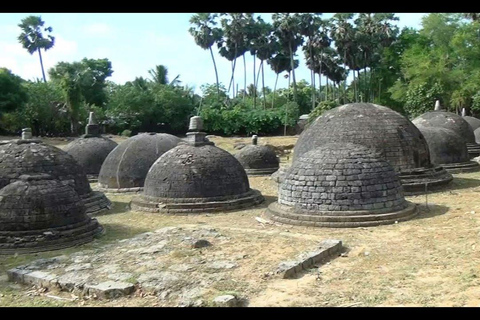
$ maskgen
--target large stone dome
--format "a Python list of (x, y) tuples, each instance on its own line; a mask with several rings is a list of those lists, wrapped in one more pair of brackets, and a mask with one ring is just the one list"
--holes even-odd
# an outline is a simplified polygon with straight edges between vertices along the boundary
[(275, 152), (271, 147), (264, 145), (258, 145), (256, 135), (252, 139), (252, 144), (246, 146), (236, 153), (235, 157), (240, 163), (243, 167), (248, 175), (268, 175), (273, 173), (279, 169), (279, 164), (280, 162)]
[(57, 147), (43, 143), (40, 139), (17, 139), (19, 140), (0, 141), (0, 189), (17, 180), (22, 174), (32, 174), (45, 173), (51, 175), (55, 178), (66, 183), (72, 183), (73, 187), (84, 203), (87, 209), (87, 214), (96, 214), (109, 209), (112, 203), (108, 200), (103, 193), (92, 190), (83, 167), (79, 165), (71, 155)]
[(103, 230), (96, 220), (87, 216), (85, 206), (78, 194), (75, 190), (73, 180), (67, 181), (61, 181), (48, 174), (35, 174), (31, 175), (22, 175), (15, 181), (4, 186), (0, 191), (0, 254), (26, 253), (58, 249), (76, 245), (90, 241)]
[(427, 142), (417, 127), (409, 120), (399, 113), (386, 107), (370, 103), (351, 103), (334, 108), (325, 112), (307, 127), (299, 137), (294, 149), (293, 158), (293, 163), (305, 153), (324, 144), (334, 142), (359, 144), (376, 150), (381, 158), (387, 160), (399, 174), (406, 193), (417, 193), (425, 191), (425, 185), (429, 186), (428, 190), (448, 183), (452, 180), (452, 176), (442, 168), (433, 166), (431, 162)]
[(98, 178), (98, 186), (99, 190), (107, 192), (137, 192), (143, 189), (145, 178), (151, 166), (159, 157), (183, 140), (173, 135), (162, 133), (141, 133), (129, 138), (121, 143), (113, 150), (108, 155), (102, 165)]
[(480, 155), (480, 146), (476, 143), (475, 138), (474, 131), (468, 122), (461, 116), (454, 113), (442, 110), (435, 110), (423, 114), (412, 120), (412, 121), (416, 126), (433, 127), (439, 127), (449, 129), (453, 131), (462, 137), (466, 143), (470, 158)]
[(279, 186), (279, 192), (278, 201), (270, 204), (267, 210), (267, 216), (276, 222), (306, 226), (325, 227), (349, 227), (368, 226), (392, 223), (409, 219), (416, 214), (415, 206), (405, 200), (402, 185), (395, 170), (389, 162), (381, 158), (380, 153), (371, 148), (351, 143), (328, 143), (302, 154), (287, 171), (285, 178)]
[(480, 165), (476, 162), (470, 160), (466, 144), (463, 138), (452, 130), (440, 127), (426, 127), (419, 125), (418, 127), (427, 141), (430, 153), (431, 160), (433, 164), (443, 166), (449, 173), (468, 172), (476, 171), (480, 170)]
[(90, 181), (96, 181), (102, 165), (108, 155), (118, 144), (114, 141), (108, 138), (99, 136), (95, 136), (91, 137), (82, 137), (71, 142), (62, 149), (70, 154), (84, 169)]
[(187, 141), (164, 153), (151, 167), (146, 177), (143, 193), (132, 200), (131, 204), (132, 210), (168, 213), (189, 213), (234, 210), (258, 204), (264, 200), (262, 195), (256, 190), (250, 188), (248, 177), (240, 162), (232, 155), (226, 151), (215, 146), (205, 138), (204, 132), (188, 132)]

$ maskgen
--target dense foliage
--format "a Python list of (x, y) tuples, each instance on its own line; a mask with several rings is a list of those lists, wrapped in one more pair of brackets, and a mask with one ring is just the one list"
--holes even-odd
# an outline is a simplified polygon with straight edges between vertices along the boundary
[[(322, 19), (320, 13), (285, 13), (273, 14), (271, 24), (252, 13), (199, 13), (191, 15), (189, 32), (196, 44), (210, 53), (216, 77), (212, 83), (200, 85), (202, 94), (194, 94), (192, 88), (181, 85), (181, 74), (169, 81), (167, 66), (157, 65), (148, 71), (152, 79), (137, 77), (123, 85), (107, 81), (114, 71), (108, 59), (85, 59), (75, 62), (60, 62), (48, 71), (51, 81), (26, 81), (4, 68), (0, 68), (0, 124), (4, 131), (17, 134), (22, 127), (31, 126), (35, 135), (81, 135), (89, 112), (93, 110), (107, 133), (130, 135), (145, 131), (167, 132), (178, 134), (186, 133), (190, 116), (200, 115), (204, 118), (205, 132), (218, 135), (285, 134), (295, 127), (299, 115), (309, 114), (310, 121), (333, 107), (350, 102), (372, 102), (389, 107), (411, 118), (433, 109), (436, 99), (450, 111), (461, 113), (463, 107), (469, 115), (480, 115), (480, 22), (476, 14), (446, 13), (432, 13), (425, 16), (420, 29), (404, 28), (400, 31), (394, 22), (398, 20), (393, 13), (336, 13), (329, 19)], [(52, 48), (54, 36), (44, 37), (41, 32), (51, 32), (51, 27), (45, 28), (39, 16), (22, 20), (19, 40), (30, 53), (38, 52)], [(215, 49), (232, 64), (231, 79), (227, 85), (219, 83), (213, 53)], [(241, 65), (245, 76), (247, 54), (253, 58), (253, 83), (235, 83), (235, 71)], [(276, 76), (288, 79), (290, 85), (282, 90), (264, 86), (264, 72), (274, 72)], [(295, 71), (299, 66), (298, 54), (304, 54), (306, 66), (311, 72), (310, 79), (297, 79)], [(42, 36), (43, 42), (33, 43), (34, 34)]]

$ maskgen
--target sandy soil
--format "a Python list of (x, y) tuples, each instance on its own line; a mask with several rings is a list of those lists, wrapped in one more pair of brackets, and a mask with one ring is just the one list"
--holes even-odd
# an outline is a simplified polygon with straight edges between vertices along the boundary
[[(217, 254), (227, 257), (246, 255), (241, 264), (230, 273), (227, 279), (219, 280), (205, 300), (209, 301), (216, 295), (233, 292), (248, 299), (250, 307), (332, 307), (364, 307), (399, 306), (428, 307), (432, 306), (451, 307), (480, 307), (480, 255), (479, 250), (480, 172), (472, 173), (456, 174), (452, 183), (444, 191), (418, 196), (411, 196), (406, 199), (418, 205), (420, 214), (414, 219), (396, 224), (364, 228), (337, 229), (333, 228), (308, 228), (258, 222), (257, 217), (265, 219), (264, 212), (267, 205), (277, 199), (277, 184), (268, 177), (250, 177), (251, 188), (260, 190), (266, 199), (264, 203), (248, 210), (225, 213), (188, 216), (168, 216), (133, 212), (126, 209), (131, 196), (108, 195), (115, 205), (112, 212), (96, 217), (106, 230), (105, 235), (89, 244), (74, 248), (36, 254), (13, 256), (0, 256), (0, 306), (136, 306), (149, 307), (162, 305), (157, 296), (135, 296), (107, 301), (76, 298), (67, 293), (46, 291), (39, 288), (18, 285), (7, 281), (6, 270), (40, 258), (69, 254), (168, 226), (193, 225), (210, 225), (230, 239), (227, 245), (218, 248)], [(271, 274), (280, 262), (294, 259), (300, 252), (314, 250), (318, 243), (326, 239), (341, 239), (346, 252), (326, 263), (302, 273), (297, 279), (283, 279)], [(250, 144), (250, 138), (231, 138), (211, 137), (218, 146), (234, 153), (233, 144), (241, 142)], [(267, 143), (280, 146), (294, 144), (297, 137), (260, 138), (259, 143)], [(69, 141), (61, 139), (46, 142), (62, 147)], [(282, 158), (282, 166), (290, 161), (288, 152)], [(112, 137), (119, 142), (124, 138)]]

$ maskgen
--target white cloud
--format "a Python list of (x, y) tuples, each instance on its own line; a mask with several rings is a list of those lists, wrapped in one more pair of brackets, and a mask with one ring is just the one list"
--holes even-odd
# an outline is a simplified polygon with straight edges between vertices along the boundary
[(93, 23), (82, 27), (82, 31), (91, 36), (99, 37), (103, 37), (110, 36), (114, 35), (114, 31), (111, 26), (108, 25), (104, 23)]

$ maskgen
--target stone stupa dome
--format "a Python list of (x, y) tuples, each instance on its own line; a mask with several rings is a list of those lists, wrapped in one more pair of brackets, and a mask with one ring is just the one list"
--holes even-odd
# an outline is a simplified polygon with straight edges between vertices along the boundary
[(102, 226), (98, 224), (97, 220), (87, 216), (85, 204), (75, 190), (73, 180), (67, 181), (62, 181), (50, 175), (41, 173), (29, 175), (22, 174), (13, 182), (0, 189), (0, 254), (28, 253), (53, 250), (69, 247), (88, 242), (103, 231)]
[(137, 192), (143, 189), (145, 178), (151, 166), (159, 157), (183, 140), (171, 134), (150, 132), (152, 133), (141, 133), (129, 138), (121, 143), (113, 150), (108, 155), (102, 165), (98, 178), (98, 189), (107, 192)]
[(436, 110), (427, 112), (419, 116), (412, 120), (412, 123), (417, 126), (432, 127), (439, 127), (449, 129), (453, 131), (462, 137), (467, 145), (470, 158), (480, 155), (480, 145), (476, 144), (474, 131), (469, 123), (460, 115), (444, 110), (441, 106), (436, 108)]
[(324, 144), (334, 142), (341, 144), (346, 143), (358, 144), (373, 149), (378, 152), (380, 157), (388, 161), (399, 175), (406, 194), (421, 193), (425, 191), (427, 185), (429, 190), (440, 187), (449, 183), (454, 178), (441, 167), (435, 166), (431, 163), (427, 142), (417, 127), (409, 120), (399, 113), (387, 107), (369, 103), (351, 103), (334, 108), (323, 113), (302, 132), (295, 144), (292, 163), (305, 153)]
[(80, 197), (86, 206), (87, 214), (96, 214), (104, 211), (110, 209), (111, 202), (103, 193), (92, 190), (83, 167), (79, 165), (71, 155), (57, 147), (43, 143), (42, 140), (29, 138), (12, 140), (0, 141), (0, 189), (11, 183), (19, 179), (21, 175), (25, 174), (29, 175), (43, 173), (48, 174), (61, 181), (67, 183), (71, 182), (73, 187)]
[(405, 200), (403, 187), (393, 166), (387, 161), (374, 149), (351, 143), (328, 143), (304, 153), (295, 160), (287, 171), (284, 180), (279, 186), (279, 192), (278, 201), (269, 205), (266, 213), (269, 218), (277, 222), (304, 226), (325, 227), (349, 227), (370, 226), (393, 223), (409, 219), (416, 215), (416, 206)]
[(480, 127), (480, 119), (470, 116), (463, 116), (463, 119), (467, 121), (470, 125), (474, 131), (478, 128)]
[(85, 135), (71, 142), (64, 147), (63, 150), (70, 154), (84, 169), (90, 181), (96, 181), (102, 165), (108, 155), (118, 144), (114, 141), (100, 135), (100, 129), (94, 118), (93, 112), (91, 112), (87, 126)]
[(132, 210), (178, 214), (184, 214), (201, 212), (224, 211), (234, 210), (258, 204), (264, 200), (259, 191), (250, 188), (248, 177), (244, 169), (238, 160), (228, 152), (215, 146), (205, 137), (205, 133), (201, 132), (202, 127), (201, 117), (192, 117), (190, 124), (190, 130), (187, 134), (186, 141), (166, 152), (152, 165), (146, 177), (143, 192), (132, 200), (131, 205)]
[(480, 166), (477, 162), (471, 161), (468, 152), (467, 146), (463, 138), (452, 130), (440, 127), (425, 127), (420, 125), (418, 127), (424, 136), (428, 144), (431, 160), (433, 164), (443, 166), (449, 173), (480, 171)]
[(248, 175), (268, 175), (273, 173), (279, 169), (279, 164), (280, 162), (275, 152), (271, 147), (264, 145), (257, 145), (257, 137), (255, 134), (252, 138), (252, 144), (246, 146), (239, 151), (235, 154), (235, 158), (239, 161), (245, 170)]

